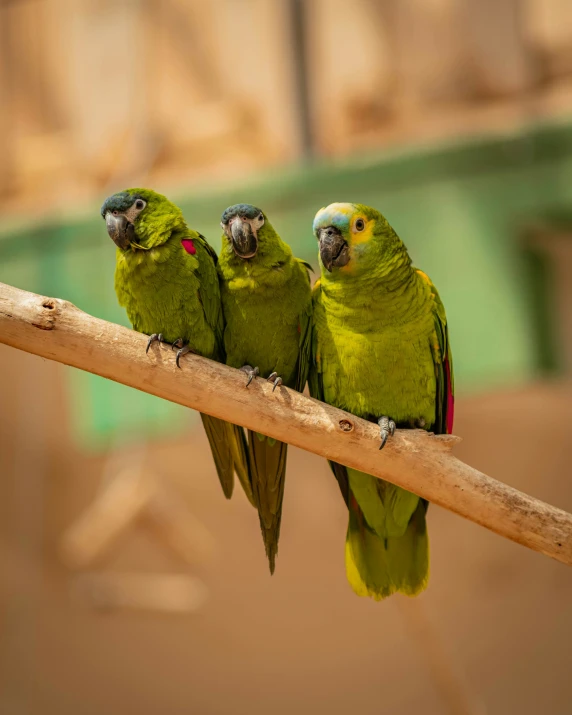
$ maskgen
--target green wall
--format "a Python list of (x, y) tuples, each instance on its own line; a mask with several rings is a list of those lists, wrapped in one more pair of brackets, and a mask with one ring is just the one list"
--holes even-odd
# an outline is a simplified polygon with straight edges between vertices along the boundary
[[(292, 169), (251, 184), (215, 190), (191, 198), (176, 196), (191, 225), (206, 235), (218, 250), (220, 213), (229, 203), (246, 202), (261, 206), (297, 254), (316, 265), (316, 245), (310, 229), (315, 211), (331, 201), (360, 201), (380, 208), (406, 243), (416, 264), (431, 275), (447, 308), (454, 353), (457, 391), (483, 389), (499, 384), (522, 382), (533, 377), (538, 369), (537, 325), (534, 319), (529, 274), (521, 243), (521, 230), (529, 220), (552, 210), (572, 206), (572, 124), (528, 128), (515, 135), (472, 139), (471, 143), (419, 149), (400, 154)], [(63, 220), (0, 234), (0, 280), (32, 291), (66, 298), (93, 315), (126, 324), (125, 317), (116, 303), (113, 287), (114, 250), (95, 205), (89, 219)], [(78, 436), (91, 446), (107, 441), (184, 428), (196, 416), (190, 411), (87, 374), (71, 371), (69, 388)]]

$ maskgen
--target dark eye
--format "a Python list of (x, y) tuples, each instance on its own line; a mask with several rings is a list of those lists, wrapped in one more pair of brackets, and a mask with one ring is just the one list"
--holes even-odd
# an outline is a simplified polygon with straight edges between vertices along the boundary
[(143, 200), (139, 199), (138, 199), (135, 204), (135, 207), (140, 210), (144, 208), (145, 207), (145, 203)]
[(365, 227), (365, 223), (363, 219), (362, 220), (361, 218), (357, 220), (355, 224), (355, 227), (357, 231), (363, 231)]
[(259, 221), (264, 221), (264, 217), (262, 213), (261, 213), (258, 218)]

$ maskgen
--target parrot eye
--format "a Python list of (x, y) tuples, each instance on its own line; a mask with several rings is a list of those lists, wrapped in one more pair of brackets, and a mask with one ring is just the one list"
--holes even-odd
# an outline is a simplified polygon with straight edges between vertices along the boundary
[(362, 220), (361, 218), (357, 220), (355, 224), (355, 227), (357, 231), (363, 231), (365, 227), (365, 223), (363, 219)]
[(260, 221), (263, 221), (264, 219), (262, 212), (258, 217), (259, 222)]
[(142, 210), (145, 206), (146, 205), (144, 201), (140, 199), (138, 199), (135, 204), (135, 206), (138, 210)]

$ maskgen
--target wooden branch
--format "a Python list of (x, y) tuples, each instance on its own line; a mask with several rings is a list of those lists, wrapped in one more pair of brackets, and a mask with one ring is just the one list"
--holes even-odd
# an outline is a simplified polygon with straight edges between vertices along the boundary
[(42, 297), (0, 283), (0, 342), (34, 354), (88, 371), (180, 404), (230, 421), (392, 482), (510, 539), (572, 566), (572, 515), (535, 499), (481, 473), (455, 458), (450, 451), (459, 438), (452, 436), (433, 436), (422, 430), (399, 430), (383, 451), (379, 451), (379, 433), (376, 425), (285, 388), (272, 392), (272, 386), (264, 380), (255, 380), (247, 390), (243, 373), (195, 355), (184, 357), (181, 370), (176, 369), (172, 350), (156, 345), (145, 355), (146, 336), (88, 315), (66, 301)]

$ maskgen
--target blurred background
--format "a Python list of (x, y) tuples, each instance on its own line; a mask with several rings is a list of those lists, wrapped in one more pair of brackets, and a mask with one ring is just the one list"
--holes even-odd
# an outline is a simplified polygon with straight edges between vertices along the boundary
[[(360, 201), (380, 208), (407, 244), (416, 264), (432, 276), (447, 307), (456, 371), (458, 456), (486, 473), (571, 512), (572, 343), (572, 4), (565, 0), (148, 0), (3, 0), (0, 4), (0, 280), (34, 292), (68, 299), (90, 314), (127, 324), (112, 289), (115, 252), (98, 212), (106, 195), (129, 186), (147, 186), (167, 194), (182, 206), (188, 219), (218, 250), (220, 213), (236, 201), (259, 204), (298, 255), (317, 266), (311, 223), (316, 210), (333, 201)], [(281, 541), (275, 577), (269, 577), (256, 515), (238, 489), (231, 503), (224, 501), (197, 414), (85, 373), (0, 346), (0, 711), (3, 715), (169, 713), (223, 714), (296, 713), (565, 715), (571, 712), (572, 570), (433, 506), (429, 513), (432, 554), (431, 587), (417, 600), (395, 597), (381, 604), (355, 597), (346, 582), (344, 569), (345, 507), (323, 459), (291, 449)]]

